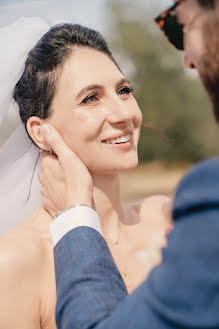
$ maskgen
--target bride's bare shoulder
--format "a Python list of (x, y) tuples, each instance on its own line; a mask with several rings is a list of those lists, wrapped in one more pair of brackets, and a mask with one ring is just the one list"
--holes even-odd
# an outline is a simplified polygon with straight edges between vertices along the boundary
[(34, 281), (39, 282), (40, 273), (44, 259), (45, 251), (40, 239), (34, 231), (30, 229), (24, 228), (16, 228), (11, 231), (5, 234), (0, 237), (0, 287), (6, 283), (9, 289), (18, 283), (20, 280), (26, 284), (22, 288), (23, 293), (25, 293), (25, 287), (32, 286), (33, 289), (35, 285)]
[(142, 212), (155, 212), (159, 213), (163, 216), (169, 215), (169, 212), (171, 208), (172, 204), (172, 200), (168, 197), (164, 195), (153, 195), (143, 199), (141, 202), (141, 206), (140, 208)]
[(8, 267), (12, 266), (13, 268), (17, 267), (17, 268), (21, 267), (27, 269), (27, 267), (32, 268), (37, 264), (40, 259), (42, 260), (44, 253), (44, 247), (40, 238), (39, 235), (30, 228), (23, 226), (25, 227), (18, 227), (8, 232), (0, 237), (0, 267), (8, 266)]
[(136, 214), (136, 218), (138, 218), (138, 221), (143, 223), (146, 222), (153, 220), (153, 221), (157, 221), (162, 220), (170, 222), (172, 221), (170, 215), (171, 214), (172, 200), (168, 197), (164, 195), (153, 195), (140, 200), (135, 202), (129, 203), (128, 208), (129, 206), (129, 212), (132, 212)]
[[(43, 259), (43, 251), (37, 238), (33, 232), (26, 230), (15, 229), (11, 232), (7, 233), (0, 238), (0, 288), (1, 292), (0, 303), (0, 328), (22, 327), (23, 329), (36, 327), (33, 324), (39, 320), (39, 314), (35, 311), (39, 309), (39, 280), (41, 268), (40, 263)], [(13, 318), (11, 315), (11, 311), (13, 308)], [(24, 323), (22, 322), (25, 317)]]

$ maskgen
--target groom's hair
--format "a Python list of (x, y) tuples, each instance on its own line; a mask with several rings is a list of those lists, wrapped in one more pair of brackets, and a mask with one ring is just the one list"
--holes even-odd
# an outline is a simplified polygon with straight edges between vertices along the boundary
[(33, 116), (36, 116), (42, 119), (48, 118), (52, 113), (51, 104), (56, 90), (57, 82), (64, 64), (77, 47), (87, 47), (101, 52), (107, 55), (112, 60), (115, 65), (119, 68), (109, 49), (107, 44), (102, 35), (98, 32), (89, 28), (76, 24), (60, 24), (53, 27), (40, 39), (36, 45), (30, 52), (26, 61), (24, 71), (14, 90), (14, 100), (18, 103), (20, 116), (28, 134), (26, 125), (29, 118)]

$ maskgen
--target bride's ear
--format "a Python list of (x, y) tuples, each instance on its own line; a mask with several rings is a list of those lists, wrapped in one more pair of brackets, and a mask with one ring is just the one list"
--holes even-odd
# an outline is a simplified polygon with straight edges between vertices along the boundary
[(39, 148), (44, 150), (49, 151), (50, 149), (46, 143), (45, 143), (43, 138), (40, 133), (40, 126), (46, 123), (38, 117), (32, 116), (34, 117), (29, 118), (27, 122), (27, 130), (29, 134), (32, 139), (36, 144)]

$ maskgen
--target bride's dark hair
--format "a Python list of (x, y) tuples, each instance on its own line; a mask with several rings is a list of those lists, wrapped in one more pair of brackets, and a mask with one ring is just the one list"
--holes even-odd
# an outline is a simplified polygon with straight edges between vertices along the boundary
[(67, 24), (60, 24), (53, 27), (44, 35), (30, 52), (26, 61), (24, 71), (22, 76), (15, 87), (14, 96), (15, 101), (18, 103), (21, 120), (24, 124), (27, 132), (26, 123), (31, 116), (36, 116), (42, 119), (48, 118), (52, 113), (51, 105), (56, 89), (57, 81), (63, 66), (68, 58), (73, 52), (75, 47), (87, 47), (101, 52), (107, 55), (112, 60), (115, 65), (119, 68), (109, 49), (107, 44), (102, 35), (98, 32), (89, 28), (76, 24)]

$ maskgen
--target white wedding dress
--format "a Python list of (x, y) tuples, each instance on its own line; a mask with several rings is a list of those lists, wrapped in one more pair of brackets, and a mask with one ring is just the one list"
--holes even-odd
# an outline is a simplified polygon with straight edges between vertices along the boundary
[[(9, 230), (28, 217), (40, 207), (42, 203), (40, 191), (40, 185), (38, 177), (41, 169), (39, 158), (40, 151), (29, 138), (23, 124), (20, 119), (20, 124), (12, 135), (0, 150), (0, 235)], [(13, 100), (13, 91), (23, 72), (26, 59), (29, 52), (35, 45), (42, 35), (49, 30), (49, 25), (39, 18), (21, 18), (12, 24), (4, 28), (0, 29), (0, 43), (3, 50), (0, 54), (0, 124), (11, 108), (18, 112), (18, 106)]]

